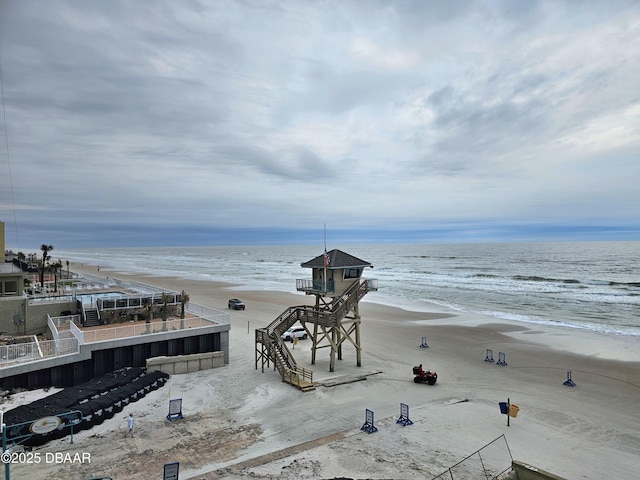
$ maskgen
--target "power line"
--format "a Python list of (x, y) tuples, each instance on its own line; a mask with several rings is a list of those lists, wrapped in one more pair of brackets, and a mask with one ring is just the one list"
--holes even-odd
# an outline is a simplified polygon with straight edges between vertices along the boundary
[(4, 128), (7, 160), (11, 202), (12, 207), (17, 250), (20, 250), (20, 245), (18, 233), (16, 209), (15, 207), (14, 192), (13, 187), (11, 166), (7, 124), (5, 103), (4, 90), (4, 85), (2, 71), (2, 65), (1, 54), (0, 57), (0, 92), (2, 99), (2, 105), (4, 124)]

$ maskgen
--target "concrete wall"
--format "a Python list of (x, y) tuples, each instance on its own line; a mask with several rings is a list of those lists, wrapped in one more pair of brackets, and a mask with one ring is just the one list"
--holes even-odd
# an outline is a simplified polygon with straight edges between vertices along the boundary
[(538, 468), (525, 463), (513, 460), (512, 465), (512, 469), (515, 471), (517, 480), (566, 480), (563, 478)]
[(224, 356), (224, 352), (220, 351), (212, 352), (187, 355), (154, 357), (147, 359), (146, 366), (148, 371), (158, 370), (171, 375), (196, 372), (197, 371), (221, 367), (225, 365)]
[(216, 352), (215, 358), (211, 361), (213, 366), (218, 366), (218, 362), (228, 363), (228, 325), (216, 325), (211, 327), (147, 335), (103, 342), (98, 342), (81, 345), (79, 354), (65, 355), (8, 366), (0, 369), (0, 390), (10, 390), (16, 388), (25, 388), (30, 389), (54, 386), (59, 387), (73, 386), (100, 375), (128, 366), (145, 367), (147, 359), (166, 356), (186, 356)]
[[(48, 331), (47, 318), (48, 313), (53, 316), (57, 316), (64, 311), (71, 311), (75, 313), (76, 309), (76, 304), (72, 301), (52, 303), (48, 302), (29, 304), (27, 298), (23, 297), (8, 297), (0, 299), (0, 332), (4, 332), (11, 335), (36, 334), (44, 333)], [(17, 328), (13, 320), (16, 313), (18, 313), (23, 321)]]

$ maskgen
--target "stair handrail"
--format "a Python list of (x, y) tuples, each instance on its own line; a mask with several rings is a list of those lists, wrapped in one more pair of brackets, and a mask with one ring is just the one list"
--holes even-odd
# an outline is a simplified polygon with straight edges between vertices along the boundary
[(293, 369), (297, 369), (297, 363), (295, 359), (284, 342), (280, 338), (273, 343), (274, 347), (280, 352), (282, 360), (284, 361), (286, 367)]
[(364, 281), (356, 282), (342, 295), (337, 299), (332, 302), (330, 311), (322, 310), (316, 310), (315, 306), (304, 305), (289, 307), (272, 322), (266, 327), (267, 335), (271, 337), (275, 333), (281, 335), (298, 320), (303, 318), (307, 320), (310, 316), (317, 319), (321, 316), (329, 316), (329, 320), (337, 321), (339, 318), (343, 318), (360, 300), (368, 292), (368, 284), (365, 279)]
[(298, 309), (304, 307), (300, 306), (296, 306), (292, 307), (289, 307), (272, 322), (266, 327), (267, 334), (270, 336), (276, 329), (285, 319), (291, 315)]
[(331, 311), (332, 319), (336, 322), (340, 319), (344, 318), (348, 313), (362, 298), (368, 291), (368, 283), (365, 279), (364, 281), (356, 282), (342, 295), (331, 303)]

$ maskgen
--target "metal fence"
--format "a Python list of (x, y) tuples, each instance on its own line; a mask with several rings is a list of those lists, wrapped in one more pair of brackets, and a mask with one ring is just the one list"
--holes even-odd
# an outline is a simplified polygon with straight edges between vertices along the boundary
[(502, 435), (437, 476), (431, 480), (477, 480), (481, 479), (492, 480), (496, 480), (507, 477), (503, 476), (511, 470), (512, 458), (505, 436)]
[(39, 360), (67, 354), (78, 353), (78, 341), (75, 337), (71, 338), (60, 338), (57, 340), (51, 340), (39, 341), (34, 337), (35, 341), (26, 343), (22, 343), (0, 346), (0, 367)]
[(83, 344), (103, 341), (108, 341), (142, 335), (171, 332), (187, 329), (199, 328), (211, 326), (211, 323), (199, 318), (187, 318), (183, 319), (174, 319), (163, 321), (155, 321), (148, 323), (133, 323), (129, 324), (125, 323), (115, 327), (94, 329), (87, 329), (81, 330), (71, 323), (72, 330)]
[(218, 324), (230, 324), (230, 314), (211, 308), (201, 305), (190, 302), (186, 304), (186, 311), (195, 315), (201, 318), (212, 322)]

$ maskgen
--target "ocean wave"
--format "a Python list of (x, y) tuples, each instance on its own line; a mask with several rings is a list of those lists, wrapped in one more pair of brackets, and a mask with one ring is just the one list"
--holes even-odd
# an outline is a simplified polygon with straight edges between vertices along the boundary
[(586, 322), (575, 322), (564, 320), (556, 320), (543, 317), (538, 317), (527, 315), (523, 315), (510, 312), (482, 310), (475, 313), (505, 320), (521, 322), (522, 323), (576, 329), (606, 334), (624, 335), (627, 336), (640, 336), (640, 330), (632, 326), (618, 325), (607, 325), (598, 323)]
[[(366, 277), (378, 279), (380, 291), (365, 297), (365, 301), (384, 299), (384, 303), (402, 308), (425, 310), (438, 307), (451, 312), (484, 313), (503, 320), (539, 323), (610, 333), (640, 332), (640, 319), (637, 314), (640, 296), (640, 271), (637, 259), (640, 242), (608, 244), (603, 248), (601, 244), (580, 242), (575, 244), (429, 245), (371, 245), (348, 248), (344, 250), (377, 266), (375, 270), (367, 269)], [(311, 271), (300, 268), (301, 263), (318, 255), (316, 249), (306, 246), (243, 247), (227, 247), (108, 249), (69, 251), (56, 250), (54, 256), (86, 264), (111, 266), (113, 270), (219, 281), (265, 289), (289, 291), (295, 287), (295, 279), (310, 277)]]
[(562, 279), (550, 278), (539, 276), (533, 275), (529, 276), (517, 275), (510, 278), (517, 281), (534, 282), (547, 282), (569, 284), (581, 284), (580, 280), (574, 279)]

